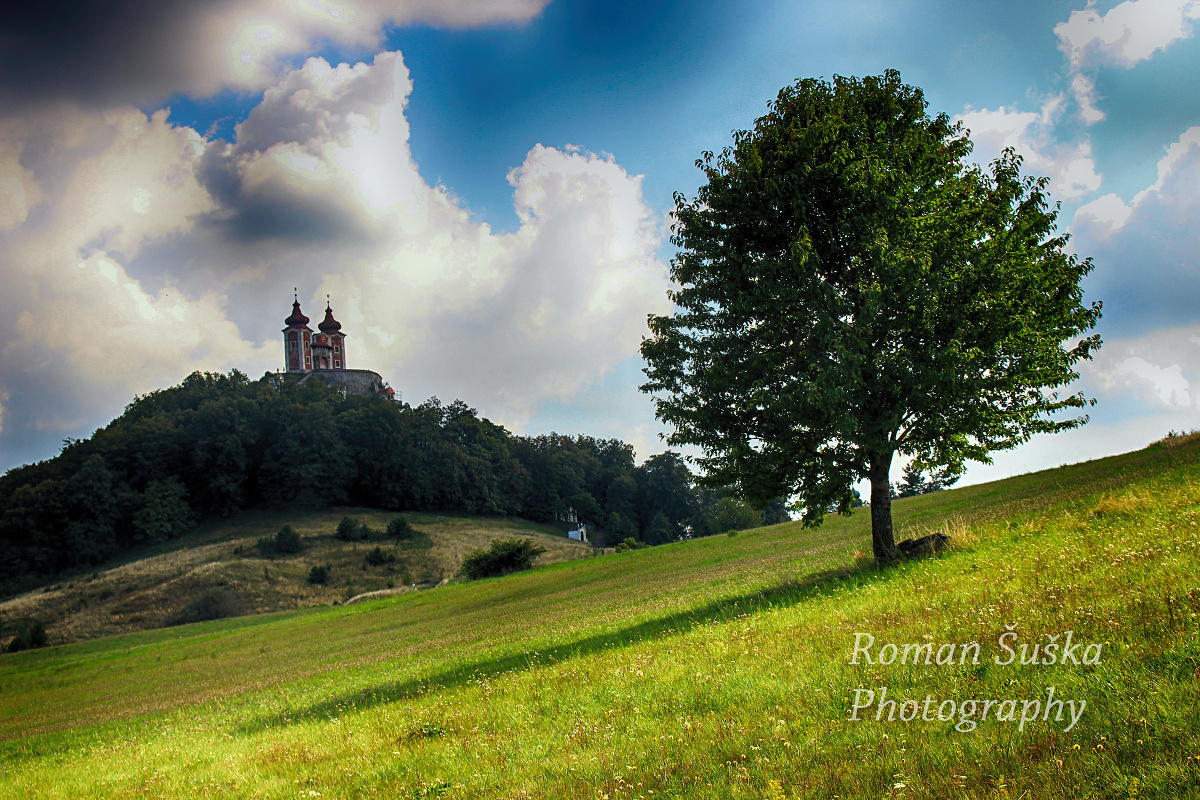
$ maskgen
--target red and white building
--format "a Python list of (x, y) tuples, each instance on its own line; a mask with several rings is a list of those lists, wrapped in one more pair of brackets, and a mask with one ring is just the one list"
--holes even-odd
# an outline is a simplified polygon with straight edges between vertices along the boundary
[(285, 321), (287, 327), (283, 329), (286, 371), (295, 373), (308, 372), (315, 370), (346, 370), (345, 335), (341, 330), (341, 324), (335, 319), (328, 302), (324, 319), (318, 326), (316, 335), (308, 325), (310, 319), (303, 314), (296, 298), (291, 315)]
[(324, 318), (315, 333), (309, 326), (310, 319), (304, 315), (297, 297), (294, 301), (291, 315), (286, 318), (283, 331), (285, 364), (286, 372), (300, 375), (301, 384), (315, 375), (328, 385), (340, 387), (348, 393), (366, 395), (374, 394), (389, 399), (397, 399), (396, 394), (377, 373), (367, 370), (352, 370), (347, 367), (345, 336), (327, 301)]

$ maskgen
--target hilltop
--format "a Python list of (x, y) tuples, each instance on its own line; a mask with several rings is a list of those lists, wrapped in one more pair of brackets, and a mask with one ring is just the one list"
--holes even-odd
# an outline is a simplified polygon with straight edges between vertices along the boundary
[[(1187, 797), (1200, 795), (1200, 499), (1200, 441), (1179, 437), (1135, 453), (898, 501), (893, 510), (902, 536), (942, 530), (954, 537), (951, 551), (879, 569), (869, 561), (869, 515), (836, 518), (814, 531), (794, 523), (536, 568), (531, 572), (344, 606), (311, 608), (124, 635), (0, 657), (0, 793), (13, 796), (304, 797), (598, 798), (989, 797)], [(980, 663), (879, 663), (886, 644), (980, 645)], [(1062, 642), (1068, 632), (1096, 658), (1023, 665), (1033, 647)], [(918, 716), (905, 722), (854, 707), (886, 688), (889, 697), (914, 703)], [(874, 663), (849, 663), (859, 633), (874, 636)], [(997, 662), (1003, 635), (1012, 633), (1016, 662)], [(1048, 686), (1072, 711), (1059, 719), (1047, 701)]]
[[(560, 528), (582, 524), (595, 532), (592, 541), (609, 546), (632, 536), (652, 545), (691, 534), (719, 533), (734, 520), (767, 518), (719, 493), (699, 489), (680, 455), (667, 451), (635, 464), (633, 447), (619, 440), (555, 434), (516, 436), (458, 400), (444, 406), (436, 397), (416, 406), (341, 392), (325, 383), (269, 374), (256, 382), (235, 370), (229, 374), (193, 373), (179, 385), (135, 398), (122, 415), (86, 440), (69, 440), (56, 458), (14, 469), (0, 476), (0, 598), (58, 581), (63, 576), (94, 569), (148, 547), (178, 541), (197, 524), (218, 523), (247, 510), (272, 513), (350, 506), (417, 513), (519, 518)], [(781, 500), (767, 510), (784, 519)]]

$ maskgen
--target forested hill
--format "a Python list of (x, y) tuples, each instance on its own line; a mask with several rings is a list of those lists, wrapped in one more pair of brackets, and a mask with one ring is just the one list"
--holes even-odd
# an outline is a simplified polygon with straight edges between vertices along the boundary
[(635, 466), (633, 446), (617, 440), (552, 434), (533, 437), (515, 436), (458, 401), (444, 406), (435, 398), (415, 407), (368, 397), (345, 396), (316, 380), (299, 385), (291, 378), (269, 375), (255, 382), (236, 370), (227, 375), (194, 373), (179, 385), (137, 398), (121, 416), (86, 440), (69, 440), (58, 457), (9, 471), (0, 480), (0, 592), (11, 593), (62, 571), (100, 562), (126, 550), (180, 536), (196, 522), (250, 508), (350, 504), (388, 509), (514, 515), (537, 521), (565, 520), (570, 508), (612, 543), (631, 536), (651, 544), (736, 526), (721, 518), (731, 501), (695, 487), (683, 459), (669, 451)]

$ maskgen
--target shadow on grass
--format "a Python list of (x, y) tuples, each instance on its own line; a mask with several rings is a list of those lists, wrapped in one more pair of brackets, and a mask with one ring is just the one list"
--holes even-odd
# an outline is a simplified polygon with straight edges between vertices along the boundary
[(534, 652), (526, 650), (495, 658), (480, 660), (433, 674), (395, 683), (387, 683), (338, 696), (296, 711), (256, 718), (237, 728), (236, 733), (248, 734), (316, 719), (333, 719), (348, 713), (367, 709), (444, 690), (460, 688), (469, 683), (533, 667), (544, 667), (608, 649), (630, 646), (653, 638), (681, 634), (700, 627), (730, 621), (745, 615), (771, 609), (789, 607), (837, 589), (855, 588), (905, 573), (915, 561), (901, 560), (880, 569), (871, 561), (852, 567), (832, 568), (755, 592), (713, 602), (701, 607), (649, 620), (615, 631), (594, 635)]

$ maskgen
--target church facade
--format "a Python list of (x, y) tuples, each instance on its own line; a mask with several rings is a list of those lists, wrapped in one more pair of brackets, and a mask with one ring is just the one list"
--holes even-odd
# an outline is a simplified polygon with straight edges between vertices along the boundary
[(341, 324), (337, 322), (328, 303), (324, 320), (319, 325), (316, 335), (308, 325), (310, 319), (304, 315), (296, 298), (291, 315), (285, 319), (284, 339), (286, 372), (301, 373), (315, 370), (346, 370), (345, 335), (341, 330)]
[(284, 339), (284, 360), (286, 373), (298, 375), (300, 384), (315, 377), (328, 385), (339, 387), (347, 394), (380, 396), (390, 400), (396, 399), (394, 390), (387, 386), (380, 375), (370, 370), (349, 369), (346, 355), (346, 334), (341, 330), (342, 326), (335, 318), (328, 301), (324, 319), (314, 332), (309, 326), (310, 319), (302, 313), (298, 298), (294, 298), (292, 313), (284, 321), (286, 326), (282, 331)]

